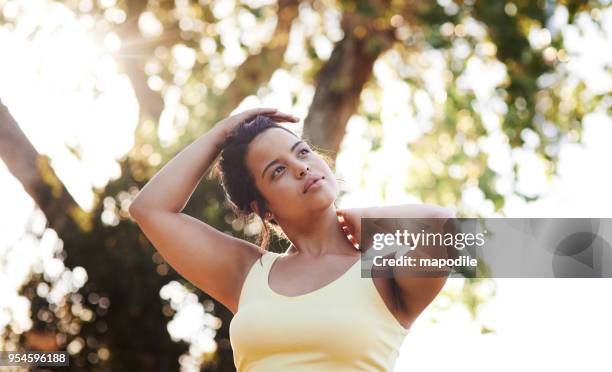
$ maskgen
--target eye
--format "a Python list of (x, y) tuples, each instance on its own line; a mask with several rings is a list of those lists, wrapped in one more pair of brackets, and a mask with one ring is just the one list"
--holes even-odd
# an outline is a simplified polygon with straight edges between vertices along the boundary
[(279, 174), (281, 174), (277, 172), (277, 171), (284, 168), (284, 166), (279, 166), (275, 168), (272, 173), (272, 178), (274, 178)]
[(310, 153), (310, 150), (307, 148), (303, 148), (305, 149), (301, 149), (299, 152), (299, 154), (305, 154)]

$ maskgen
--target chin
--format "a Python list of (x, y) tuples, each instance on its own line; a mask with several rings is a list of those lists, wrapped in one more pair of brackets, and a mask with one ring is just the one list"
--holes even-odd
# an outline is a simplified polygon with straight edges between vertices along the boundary
[(321, 190), (321, 194), (315, 199), (308, 203), (307, 209), (322, 210), (329, 208), (334, 203), (338, 196), (336, 191), (333, 193), (329, 191), (325, 190), (325, 191)]

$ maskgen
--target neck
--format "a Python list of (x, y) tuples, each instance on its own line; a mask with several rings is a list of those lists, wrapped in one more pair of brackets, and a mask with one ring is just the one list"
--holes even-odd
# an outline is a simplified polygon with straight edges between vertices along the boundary
[(312, 213), (308, 216), (305, 216), (298, 221), (278, 221), (285, 234), (292, 243), (291, 252), (305, 258), (316, 258), (330, 254), (344, 254), (356, 252), (344, 233), (338, 220), (335, 207), (332, 204), (330, 207), (318, 213)]

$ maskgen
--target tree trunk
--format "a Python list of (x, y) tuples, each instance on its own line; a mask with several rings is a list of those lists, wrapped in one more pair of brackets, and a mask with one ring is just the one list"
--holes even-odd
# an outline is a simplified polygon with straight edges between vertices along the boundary
[(0, 100), (0, 157), (5, 163), (11, 174), (21, 183), (25, 190), (46, 216), (49, 226), (59, 232), (69, 226), (73, 226), (85, 213), (78, 205), (53, 170), (50, 164), (50, 159), (46, 156), (39, 154), (20, 128), (8, 109)]
[(366, 18), (353, 13), (345, 13), (342, 22), (342, 28), (344, 32), (344, 38), (336, 44), (329, 59), (316, 76), (316, 89), (312, 104), (304, 125), (304, 137), (321, 150), (328, 152), (331, 157), (335, 158), (339, 149), (349, 119), (357, 109), (359, 103), (360, 95), (365, 84), (371, 78), (373, 65), (377, 58), (395, 42), (394, 31), (390, 28), (377, 30), (372, 18)]

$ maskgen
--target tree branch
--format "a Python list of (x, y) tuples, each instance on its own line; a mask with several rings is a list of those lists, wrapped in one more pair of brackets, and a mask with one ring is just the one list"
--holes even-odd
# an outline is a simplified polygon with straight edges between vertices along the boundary
[(380, 28), (374, 19), (356, 14), (347, 12), (342, 19), (342, 28), (345, 35), (343, 39), (336, 44), (329, 59), (318, 73), (316, 79), (316, 89), (312, 104), (304, 125), (304, 137), (316, 146), (329, 153), (334, 159), (340, 146), (348, 120), (357, 109), (361, 92), (365, 84), (371, 78), (373, 65), (377, 58), (395, 42), (394, 29), (390, 27)]
[(147, 1), (142, 1), (131, 0), (126, 3), (127, 21), (116, 30), (122, 42), (118, 58), (126, 74), (130, 80), (131, 84), (140, 107), (141, 122), (143, 118), (151, 119), (156, 125), (164, 108), (164, 103), (163, 98), (160, 93), (149, 88), (147, 81), (148, 77), (145, 71), (146, 60), (151, 56), (158, 45), (165, 44), (173, 44), (180, 39), (179, 32), (173, 29), (165, 30), (161, 38), (151, 40), (144, 38), (140, 32), (138, 25), (138, 19), (147, 6)]
[(284, 54), (288, 45), (289, 35), (292, 23), (298, 14), (298, 7), (301, 1), (293, 0), (279, 0), (278, 5), (278, 19), (273, 38), (264, 46), (259, 54), (249, 55), (245, 62), (240, 65), (236, 71), (235, 77), (231, 84), (227, 87), (223, 95), (222, 104), (218, 111), (220, 117), (227, 117), (235, 107), (247, 96), (256, 93), (258, 88), (269, 80), (274, 72), (282, 63)]
[(75, 225), (79, 217), (85, 213), (78, 205), (66, 189), (61, 180), (57, 177), (50, 164), (50, 159), (46, 156), (39, 154), (20, 128), (8, 109), (0, 100), (0, 157), (4, 162), (12, 175), (19, 180), (25, 190), (35, 202), (45, 215), (49, 226), (59, 233), (69, 225)]

